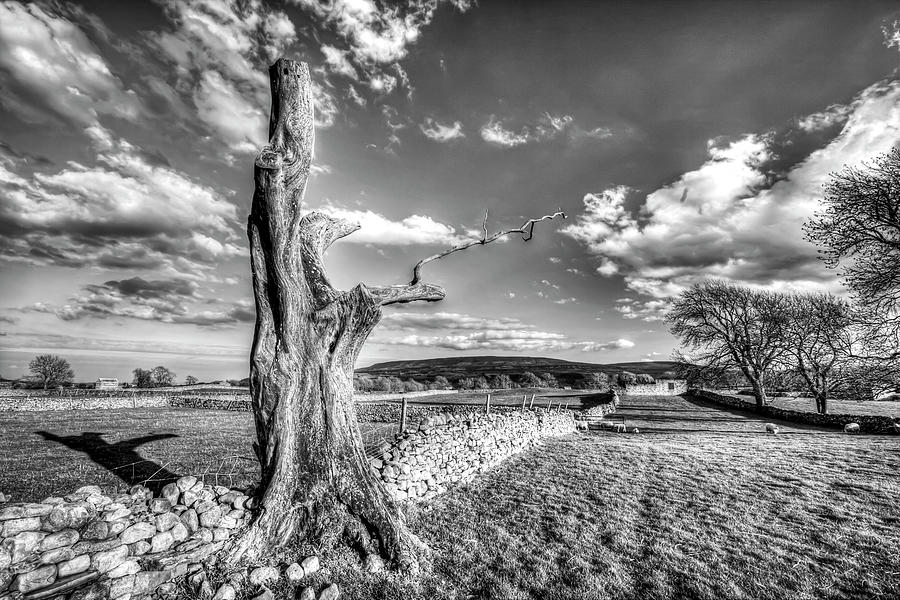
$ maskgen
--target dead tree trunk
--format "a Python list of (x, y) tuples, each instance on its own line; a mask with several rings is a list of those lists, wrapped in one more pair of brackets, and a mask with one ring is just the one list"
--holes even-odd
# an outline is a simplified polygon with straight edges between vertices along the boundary
[[(314, 137), (313, 110), (309, 73), (306, 64), (280, 59), (270, 69), (272, 100), (269, 143), (260, 153), (255, 164), (255, 190), (248, 228), (257, 316), (251, 359), (251, 392), (257, 435), (255, 450), (261, 465), (260, 511), (250, 528), (231, 548), (230, 559), (252, 561), (300, 534), (322, 537), (341, 533), (350, 520), (357, 520), (374, 538), (378, 553), (413, 569), (422, 546), (405, 526), (397, 507), (370, 469), (362, 447), (353, 403), (353, 366), (362, 345), (380, 319), (384, 296), (360, 284), (346, 293), (333, 288), (326, 277), (322, 254), (334, 241), (355, 231), (358, 226), (314, 212), (301, 217), (301, 205), (310, 169)], [(420, 299), (438, 300), (443, 294), (422, 285)]]
[(503, 231), (460, 246), (416, 264), (412, 283), (375, 288), (360, 284), (347, 292), (334, 289), (325, 274), (322, 254), (333, 242), (356, 231), (360, 226), (316, 212), (302, 215), (301, 206), (310, 169), (314, 136), (312, 90), (307, 64), (280, 58), (270, 69), (272, 102), (268, 142), (255, 161), (255, 188), (248, 228), (257, 318), (251, 356), (251, 394), (257, 433), (255, 450), (261, 466), (259, 512), (246, 533), (233, 542), (227, 557), (231, 564), (254, 561), (298, 536), (338, 539), (347, 528), (360, 534), (364, 551), (379, 554), (405, 570), (415, 570), (428, 549), (407, 529), (398, 507), (372, 472), (364, 453), (353, 403), (353, 367), (363, 344), (381, 317), (381, 306), (394, 303), (442, 300), (443, 288), (420, 281), (421, 265), (444, 255), (515, 232), (529, 240), (536, 222), (563, 214), (529, 220), (522, 228)]

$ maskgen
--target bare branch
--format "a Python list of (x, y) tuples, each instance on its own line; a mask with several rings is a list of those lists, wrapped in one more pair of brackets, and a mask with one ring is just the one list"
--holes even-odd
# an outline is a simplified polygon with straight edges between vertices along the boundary
[(489, 236), (487, 232), (487, 221), (488, 215), (487, 210), (482, 224), (483, 234), (482, 239), (471, 240), (420, 260), (413, 269), (413, 277), (409, 286), (414, 286), (421, 282), (421, 268), (428, 263), (440, 259), (453, 253), (479, 245), (486, 245), (506, 236), (518, 233), (522, 235), (523, 241), (529, 241), (533, 236), (534, 224), (546, 220), (551, 220), (559, 217), (563, 219), (567, 218), (564, 212), (558, 211), (550, 215), (545, 215), (539, 218), (530, 219), (518, 228), (499, 231)]
[(398, 303), (407, 303), (415, 301), (423, 301), (432, 302), (442, 300), (445, 296), (445, 291), (441, 286), (420, 282), (420, 283), (405, 285), (407, 284), (379, 287), (367, 287), (368, 291), (377, 299), (379, 305), (383, 306)]

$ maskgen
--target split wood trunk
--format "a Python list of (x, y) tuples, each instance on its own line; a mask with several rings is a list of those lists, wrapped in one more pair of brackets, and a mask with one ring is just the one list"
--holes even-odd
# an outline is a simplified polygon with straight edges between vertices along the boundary
[(302, 202), (310, 170), (314, 138), (312, 90), (307, 64), (281, 59), (270, 68), (272, 103), (268, 142), (255, 161), (255, 187), (248, 227), (257, 318), (251, 357), (251, 390), (257, 437), (254, 447), (261, 466), (259, 513), (247, 532), (232, 544), (228, 557), (232, 564), (251, 563), (300, 536), (304, 539), (337, 539), (351, 530), (360, 551), (377, 553), (405, 569), (415, 569), (427, 551), (407, 528), (398, 507), (375, 476), (364, 453), (353, 401), (353, 368), (361, 347), (382, 316), (380, 306), (392, 302), (441, 299), (443, 290), (424, 284), (371, 289), (361, 284), (348, 291), (335, 290), (327, 279), (322, 254), (335, 241), (357, 230), (359, 226), (316, 212), (302, 214)]

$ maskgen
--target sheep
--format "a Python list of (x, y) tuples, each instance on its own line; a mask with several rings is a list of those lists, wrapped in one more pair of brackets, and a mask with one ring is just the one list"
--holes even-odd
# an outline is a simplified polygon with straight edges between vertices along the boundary
[(588, 421), (578, 420), (576, 421), (575, 422), (576, 426), (576, 430), (581, 431), (587, 431), (588, 429)]
[(618, 423), (614, 424), (614, 431), (617, 433), (626, 433), (627, 431), (627, 427), (622, 423)]
[(847, 423), (844, 427), (844, 432), (850, 434), (858, 434), (860, 431), (860, 425), (857, 423), (850, 422), (852, 423)]
[(640, 433), (639, 429), (636, 427), (635, 427), (630, 431), (635, 434), (636, 434)]
[(766, 429), (767, 434), (778, 434), (779, 432), (779, 427), (775, 424), (771, 423), (767, 423), (765, 426), (765, 431)]

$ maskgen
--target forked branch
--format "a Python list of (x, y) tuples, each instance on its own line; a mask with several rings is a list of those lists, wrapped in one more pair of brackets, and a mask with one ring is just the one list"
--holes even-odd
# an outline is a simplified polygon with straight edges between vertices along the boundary
[(534, 224), (546, 220), (550, 220), (560, 217), (565, 220), (566, 216), (561, 210), (549, 215), (545, 215), (539, 218), (529, 219), (520, 228), (501, 230), (488, 236), (487, 225), (488, 213), (486, 210), (482, 225), (483, 234), (481, 239), (468, 241), (421, 260), (414, 266), (411, 287), (421, 282), (421, 269), (425, 264), (463, 250), (479, 245), (484, 245), (494, 242), (503, 237), (514, 234), (521, 234), (523, 241), (529, 241), (533, 236)]

